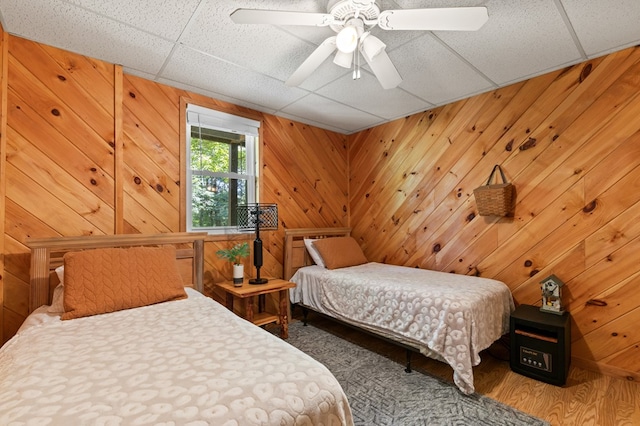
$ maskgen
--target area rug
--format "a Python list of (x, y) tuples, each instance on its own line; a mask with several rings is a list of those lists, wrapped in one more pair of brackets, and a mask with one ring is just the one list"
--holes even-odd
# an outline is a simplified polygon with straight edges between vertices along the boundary
[(486, 397), (476, 394), (464, 395), (453, 384), (421, 372), (405, 373), (403, 366), (385, 357), (311, 325), (305, 326), (299, 321), (289, 325), (289, 335), (288, 342), (322, 363), (333, 373), (343, 388), (349, 400), (356, 425), (376, 426), (391, 425), (397, 426), (426, 425), (432, 426), (441, 425), (508, 425), (512, 426), (529, 425), (548, 425), (548, 423)]

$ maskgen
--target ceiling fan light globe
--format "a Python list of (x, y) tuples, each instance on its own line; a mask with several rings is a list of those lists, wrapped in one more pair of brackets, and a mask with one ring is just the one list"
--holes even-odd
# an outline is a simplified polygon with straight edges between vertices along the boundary
[(352, 61), (353, 57), (353, 53), (345, 53), (339, 50), (338, 50), (335, 56), (333, 61), (335, 64), (347, 69), (351, 68)]
[(367, 61), (371, 61), (379, 54), (386, 49), (386, 45), (381, 40), (374, 36), (369, 35), (369, 36), (363, 38), (361, 45), (361, 49), (362, 53)]
[(354, 26), (346, 26), (336, 35), (336, 43), (337, 47), (340, 52), (347, 53), (352, 53), (356, 48), (358, 44), (358, 32)]

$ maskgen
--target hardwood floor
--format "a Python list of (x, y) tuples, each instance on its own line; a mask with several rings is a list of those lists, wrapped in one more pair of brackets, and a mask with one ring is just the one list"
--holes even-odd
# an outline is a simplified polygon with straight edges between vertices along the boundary
[[(547, 384), (512, 372), (501, 350), (481, 353), (482, 361), (474, 370), (476, 392), (513, 407), (549, 422), (553, 425), (588, 425), (599, 426), (640, 425), (640, 383), (616, 378), (571, 366), (566, 386), (562, 387)], [(396, 361), (399, 363), (399, 374), (405, 374), (402, 367), (406, 358), (405, 350), (392, 344), (313, 313), (309, 313), (309, 324), (333, 333)], [(453, 383), (451, 367), (444, 363), (429, 359), (419, 354), (413, 354), (412, 365), (414, 370), (437, 376)], [(292, 322), (301, 320), (300, 309), (293, 311)]]

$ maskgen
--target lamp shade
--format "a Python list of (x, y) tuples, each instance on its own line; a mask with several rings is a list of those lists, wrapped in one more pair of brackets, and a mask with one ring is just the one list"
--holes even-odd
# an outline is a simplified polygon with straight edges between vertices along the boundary
[(386, 45), (378, 38), (367, 33), (366, 35), (362, 37), (361, 46), (361, 50), (363, 55), (368, 62), (372, 61), (376, 56), (386, 49)]
[(338, 65), (345, 68), (349, 69), (350, 68), (352, 63), (353, 55), (352, 53), (345, 53), (339, 50), (338, 51), (335, 56), (333, 62)]
[(249, 203), (251, 204), (238, 205), (237, 210), (238, 230), (274, 230), (278, 229), (278, 211), (277, 204), (261, 203)]
[(352, 53), (356, 48), (358, 44), (358, 32), (355, 26), (347, 25), (337, 34), (336, 39), (336, 45), (340, 52), (347, 53)]

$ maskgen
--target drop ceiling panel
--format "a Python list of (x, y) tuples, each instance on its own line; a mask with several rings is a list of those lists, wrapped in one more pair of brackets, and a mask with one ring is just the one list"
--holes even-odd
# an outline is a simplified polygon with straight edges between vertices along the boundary
[(277, 110), (304, 96), (306, 92), (298, 88), (283, 87), (280, 81), (272, 78), (201, 53), (183, 46), (179, 46), (175, 50), (161, 76), (166, 79), (181, 82), (205, 90), (238, 99), (250, 100), (254, 104), (266, 108)]
[(157, 81), (163, 84), (192, 92), (198, 93), (212, 98), (218, 100), (231, 103), (240, 106), (271, 114), (275, 114), (277, 110), (266, 107), (262, 105), (258, 105), (243, 99), (236, 98), (212, 91), (189, 85), (184, 83), (162, 78), (157, 79)]
[(335, 127), (329, 124), (316, 121), (308, 118), (304, 118), (297, 116), (292, 115), (282, 111), (281, 111), (276, 114), (280, 117), (299, 122), (313, 126), (325, 129), (339, 133), (347, 133), (346, 129)]
[(319, 90), (318, 93), (326, 97), (355, 108), (388, 119), (395, 118), (424, 110), (429, 109), (432, 105), (399, 88), (388, 90), (383, 90), (374, 75), (361, 69), (361, 79), (353, 80), (350, 74), (341, 78)]
[(584, 49), (589, 56), (597, 56), (621, 48), (633, 45), (640, 39), (640, 0), (619, 0), (612, 2), (601, 0), (563, 0), (564, 8)]
[(452, 32), (439, 31), (434, 34), (496, 84), (506, 84), (581, 60), (580, 53), (574, 42), (572, 37), (553, 0), (538, 0), (516, 1), (490, 0), (485, 2), (489, 12), (489, 21), (477, 32)]
[(87, 9), (98, 14), (149, 32), (172, 41), (176, 41), (189, 21), (200, 2), (199, 0), (155, 0), (152, 8), (140, 7), (139, 2), (128, 0), (67, 0), (68, 2)]
[[(351, 70), (338, 66), (333, 63), (333, 56), (331, 56), (316, 69), (299, 87), (311, 91), (315, 91), (338, 79), (347, 75), (351, 75)], [(350, 92), (356, 88), (349, 88)]]
[[(300, 45), (310, 45), (272, 25), (239, 25), (232, 22), (228, 15), (236, 8), (224, 2), (209, 2), (204, 7), (180, 39), (181, 43), (238, 65), (261, 72), (284, 82), (306, 57), (308, 50), (300, 49)], [(219, 20), (211, 19), (210, 16), (220, 16)]]
[(438, 105), (495, 88), (493, 84), (475, 70), (466, 62), (431, 35), (426, 34), (404, 45), (398, 49), (390, 53), (391, 60), (399, 66), (398, 71), (404, 80), (399, 87), (431, 103)]
[(125, 64), (129, 67), (153, 74), (157, 73), (173, 46), (172, 43), (134, 28), (95, 14), (77, 6), (58, 0), (37, 1), (29, 0), (3, 0), (0, 4), (5, 30), (11, 33), (18, 33), (21, 37), (118, 64)]
[(329, 124), (336, 128), (348, 133), (362, 129), (368, 128), (385, 121), (381, 118), (315, 94), (310, 94), (282, 109), (281, 111), (295, 117), (311, 120), (318, 123)]
[(296, 26), (278, 26), (279, 29), (288, 33), (295, 37), (296, 37), (303, 41), (306, 41), (316, 46), (322, 43), (326, 38), (337, 35), (336, 33), (328, 27), (318, 27)]
[(388, 91), (382, 89), (364, 64), (363, 79), (353, 82), (350, 70), (334, 65), (331, 56), (297, 88), (286, 87), (284, 83), (322, 41), (335, 34), (329, 27), (254, 25), (235, 25), (228, 16), (237, 8), (269, 9), (319, 13), (327, 12), (327, 0), (165, 0), (143, 1), (121, 0), (0, 0), (0, 17), (4, 29), (14, 35), (121, 65), (126, 72), (230, 102), (333, 130), (349, 133), (393, 119), (522, 80), (597, 56), (640, 44), (640, 0), (377, 0), (381, 10), (444, 7), (487, 6), (489, 21), (477, 32), (386, 31), (376, 27), (370, 31), (387, 45), (386, 50), (404, 80), (399, 87)]

